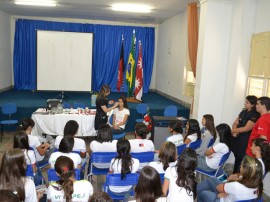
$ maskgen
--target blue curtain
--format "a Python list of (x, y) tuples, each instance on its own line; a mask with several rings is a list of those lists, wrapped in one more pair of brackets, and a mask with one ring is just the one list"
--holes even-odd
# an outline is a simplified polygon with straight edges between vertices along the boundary
[[(117, 92), (117, 78), (118, 64), (120, 56), (122, 33), (125, 39), (124, 46), (124, 55), (125, 67), (126, 67), (131, 44), (131, 42), (133, 31), (135, 28), (137, 42), (141, 39), (143, 48), (144, 88), (144, 93), (147, 93), (149, 89), (152, 74), (154, 57), (155, 37), (155, 32), (153, 27), (114, 26), (110, 25), (106, 25), (73, 23), (51, 22), (47, 21), (29, 20), (20, 19), (16, 21), (16, 27), (14, 43), (14, 81), (16, 89), (35, 90), (37, 86), (36, 76), (37, 72), (36, 67), (36, 60), (37, 56), (36, 49), (36, 30), (48, 30), (74, 32), (83, 32), (94, 33), (92, 76), (92, 91), (98, 91), (104, 83), (111, 86), (112, 92)], [(136, 45), (136, 62), (138, 57), (138, 42)]]

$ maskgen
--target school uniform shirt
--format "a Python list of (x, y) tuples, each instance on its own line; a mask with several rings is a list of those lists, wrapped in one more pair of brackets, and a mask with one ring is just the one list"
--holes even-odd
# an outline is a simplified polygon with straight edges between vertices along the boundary
[[(147, 165), (151, 167), (152, 167), (157, 170), (158, 173), (165, 173), (164, 169), (163, 168), (163, 164), (159, 161), (153, 161), (155, 162), (151, 162)], [(177, 161), (169, 163), (169, 167), (172, 167), (176, 165)]]
[(24, 149), (23, 152), (26, 160), (26, 164), (28, 165), (32, 164), (31, 165), (36, 163), (36, 158), (33, 150), (28, 150)]
[[(84, 140), (79, 138), (74, 137), (74, 145), (72, 151), (81, 151), (79, 152), (85, 153), (86, 151), (86, 144)], [(55, 142), (55, 148), (59, 149), (59, 147), (60, 143), (63, 138), (63, 136), (57, 136)]]
[(80, 158), (79, 154), (75, 153), (64, 153), (57, 151), (59, 152), (56, 152), (52, 153), (49, 159), (49, 163), (51, 166), (51, 168), (54, 168), (55, 163), (58, 157), (63, 156), (69, 157), (73, 162), (74, 164), (74, 168), (75, 168), (79, 167), (77, 166), (81, 164), (81, 156)]
[(171, 136), (170, 136), (166, 138), (166, 142), (167, 141), (174, 143), (177, 147), (178, 146), (183, 144), (183, 138), (182, 134), (176, 134)]
[(229, 152), (229, 149), (227, 145), (223, 143), (219, 143), (212, 147), (212, 148), (214, 152), (211, 157), (206, 157), (206, 163), (209, 167), (213, 169), (217, 169), (219, 166), (220, 161), (223, 155)]
[(220, 198), (220, 202), (232, 202), (245, 200), (258, 198), (257, 197), (257, 188), (248, 188), (246, 187), (240, 183), (236, 181), (237, 182), (233, 182), (225, 183), (224, 186), (224, 191), (229, 195), (225, 198)]
[[(115, 174), (120, 174), (121, 172), (122, 164), (122, 160), (120, 159), (116, 159), (116, 161), (115, 158), (111, 160), (110, 166), (109, 170)], [(113, 192), (117, 193), (126, 192), (130, 190), (132, 186), (109, 186), (109, 189)], [(130, 166), (131, 173), (135, 173), (139, 170), (139, 166), (140, 164), (138, 159), (132, 158), (132, 163), (133, 161), (131, 168)]]
[(25, 180), (25, 187), (24, 185), (25, 193), (25, 201), (23, 202), (35, 202), (39, 201), (37, 199), (37, 195), (35, 187), (35, 185), (32, 179), (28, 177), (26, 177)]
[(32, 135), (28, 135), (29, 146), (33, 148), (34, 150), (35, 155), (36, 157), (36, 161), (38, 161), (38, 162), (43, 160), (44, 156), (41, 156), (36, 148), (40, 146), (41, 144), (37, 136)]
[(181, 198), (181, 201), (189, 202), (193, 202), (194, 201), (192, 192), (188, 194), (185, 188), (181, 187), (179, 187), (176, 183), (177, 177), (178, 177), (175, 166), (171, 167), (168, 167), (165, 172), (164, 178), (168, 180), (169, 182), (169, 192), (167, 197), (167, 201), (170, 202), (175, 202), (180, 200)]
[[(129, 117), (130, 113), (129, 109), (124, 108), (124, 109), (120, 111), (119, 108), (115, 108), (117, 109), (114, 109), (113, 113), (115, 116), (115, 123), (117, 124), (123, 122), (125, 116), (128, 115)], [(119, 126), (120, 128), (125, 129), (125, 126), (126, 124)]]
[[(78, 181), (74, 181), (73, 184), (73, 188), (74, 190), (72, 196), (72, 201), (75, 202), (88, 202), (89, 198), (93, 193), (93, 187), (89, 181), (85, 180), (82, 180)], [(52, 201), (50, 202), (65, 202), (64, 195), (64, 191), (62, 190), (58, 190), (55, 188), (54, 187), (61, 189), (61, 186), (55, 182), (52, 182), (48, 188), (47, 193), (47, 199), (50, 200)]]
[(189, 147), (190, 143), (195, 142), (197, 139), (198, 138), (197, 133), (193, 133), (195, 134), (192, 134), (186, 137), (192, 141), (186, 146)]

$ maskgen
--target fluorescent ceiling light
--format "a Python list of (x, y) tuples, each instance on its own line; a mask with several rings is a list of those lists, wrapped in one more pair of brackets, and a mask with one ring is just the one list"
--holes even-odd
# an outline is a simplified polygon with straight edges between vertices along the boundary
[(56, 6), (56, 1), (52, 0), (15, 0), (15, 4), (20, 5), (38, 6), (49, 6), (53, 7)]
[(142, 13), (150, 13), (151, 11), (151, 10), (150, 6), (146, 5), (138, 4), (131, 4), (123, 3), (119, 3), (117, 4), (113, 4), (112, 6), (112, 10), (117, 11), (129, 12)]

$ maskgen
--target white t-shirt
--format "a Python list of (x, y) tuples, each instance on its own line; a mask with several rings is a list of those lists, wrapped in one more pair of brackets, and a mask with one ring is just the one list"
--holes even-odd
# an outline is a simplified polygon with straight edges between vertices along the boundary
[(183, 138), (182, 134), (176, 134), (169, 137), (167, 137), (166, 141), (167, 141), (174, 143), (177, 147), (178, 146), (183, 144)]
[(74, 168), (75, 168), (79, 167), (77, 166), (81, 164), (81, 156), (80, 158), (79, 154), (75, 153), (64, 153), (57, 151), (59, 152), (56, 152), (52, 153), (49, 159), (49, 163), (51, 166), (51, 168), (54, 168), (55, 163), (58, 157), (63, 156), (69, 157), (74, 163)]
[(28, 150), (24, 149), (23, 152), (26, 160), (26, 164), (29, 165), (35, 164), (36, 162), (36, 158), (33, 150)]
[(36, 160), (39, 161), (43, 160), (44, 156), (41, 156), (36, 148), (40, 146), (41, 144), (37, 136), (29, 135), (28, 134), (29, 146), (33, 148), (36, 156)]
[[(72, 201), (77, 202), (88, 202), (89, 198), (93, 193), (93, 187), (89, 181), (85, 180), (79, 180), (81, 181), (77, 181), (73, 182), (73, 188), (74, 190), (72, 196)], [(59, 187), (61, 186), (54, 182), (49, 185), (47, 192), (47, 199), (50, 200), (52, 201), (50, 202), (65, 202), (64, 197), (64, 192), (61, 190), (57, 190), (52, 186)]]
[(221, 202), (230, 202), (246, 200), (251, 199), (257, 198), (257, 188), (248, 188), (238, 182), (230, 182), (224, 184), (224, 191), (229, 195), (225, 198), (221, 198), (220, 201)]
[(213, 169), (217, 169), (219, 166), (220, 161), (223, 155), (229, 152), (229, 149), (227, 145), (223, 143), (219, 143), (215, 145), (211, 148), (215, 151), (214, 152), (211, 157), (206, 157), (206, 162), (209, 167)]
[[(157, 199), (156, 198), (156, 202), (167, 202), (167, 198), (165, 197), (161, 197)], [(128, 201), (131, 202), (136, 202), (136, 200), (131, 200), (133, 201)]]
[(186, 137), (192, 141), (187, 145), (187, 148), (190, 144), (191, 143), (196, 141), (198, 137), (196, 132), (195, 134), (194, 132), (194, 134), (192, 134)]
[[(125, 116), (128, 115), (129, 117), (130, 113), (129, 109), (124, 108), (124, 109), (120, 111), (119, 108), (115, 108), (117, 109), (114, 109), (113, 113), (115, 116), (115, 123), (117, 124), (123, 122)], [(123, 129), (125, 129), (125, 126), (126, 124), (119, 126), (120, 127)]]
[[(163, 168), (163, 164), (162, 163), (158, 161), (153, 161), (155, 162), (151, 162), (147, 165), (151, 167), (152, 167), (157, 170), (158, 173), (165, 173), (164, 169)], [(173, 162), (169, 163), (169, 167), (172, 167), (176, 165), (177, 161), (175, 162)]]
[(176, 167), (175, 166), (173, 167), (168, 167), (165, 172), (164, 178), (168, 180), (169, 180), (169, 192), (167, 197), (167, 201), (172, 202), (179, 201), (181, 198), (181, 201), (189, 202), (193, 202), (194, 201), (193, 197), (193, 193), (190, 193), (188, 194), (185, 188), (181, 187), (179, 187), (176, 183), (177, 178), (178, 176), (176, 171)]
[[(84, 140), (79, 138), (74, 137), (74, 145), (72, 151), (79, 151), (83, 153), (87, 152), (86, 151), (86, 145)], [(55, 142), (55, 148), (59, 149), (59, 147), (60, 143), (63, 138), (63, 136), (57, 136)]]
[(35, 202), (39, 201), (37, 199), (37, 195), (35, 187), (35, 185), (32, 179), (28, 177), (26, 177), (25, 180), (25, 187), (24, 185), (25, 193), (25, 201), (23, 202)]
[[(115, 161), (115, 158), (111, 160), (110, 167), (110, 171), (117, 174), (120, 173), (121, 173), (122, 164), (122, 160), (116, 159)], [(132, 186), (109, 186), (109, 189), (113, 192), (118, 193), (125, 192), (131, 189)], [(132, 158), (133, 163), (131, 167), (130, 166), (131, 172), (132, 173), (136, 173), (139, 169), (139, 164), (140, 164), (138, 159)]]

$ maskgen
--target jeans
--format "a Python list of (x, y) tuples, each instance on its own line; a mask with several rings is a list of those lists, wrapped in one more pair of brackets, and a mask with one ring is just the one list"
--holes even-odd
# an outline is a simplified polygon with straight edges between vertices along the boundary
[(198, 168), (202, 170), (208, 172), (212, 172), (217, 170), (215, 169), (213, 169), (208, 166), (206, 162), (206, 156), (198, 156), (198, 164), (197, 168)]
[(197, 185), (197, 196), (198, 194), (197, 202), (219, 202), (220, 200), (217, 195), (218, 195), (218, 190), (217, 192), (216, 186), (222, 183), (216, 178), (208, 178)]

